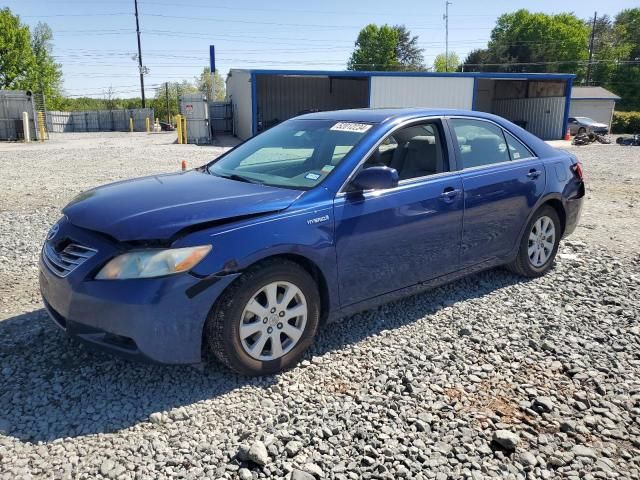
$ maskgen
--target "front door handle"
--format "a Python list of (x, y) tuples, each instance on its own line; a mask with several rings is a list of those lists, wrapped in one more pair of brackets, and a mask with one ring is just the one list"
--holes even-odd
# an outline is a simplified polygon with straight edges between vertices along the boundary
[(461, 191), (460, 189), (456, 189), (452, 187), (448, 187), (444, 189), (444, 191), (440, 194), (440, 198), (444, 200), (445, 201), (452, 201)]
[(540, 176), (542, 172), (540, 171), (535, 169), (531, 169), (526, 176), (532, 179), (536, 179)]

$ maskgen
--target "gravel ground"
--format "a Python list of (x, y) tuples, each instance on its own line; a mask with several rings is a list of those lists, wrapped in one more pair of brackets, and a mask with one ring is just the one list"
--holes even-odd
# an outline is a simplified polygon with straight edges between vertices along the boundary
[(41, 308), (37, 285), (37, 257), (43, 236), (65, 203), (82, 189), (117, 179), (178, 169), (183, 158), (193, 167), (220, 153), (221, 148), (172, 145), (173, 135), (120, 134), (60, 135), (46, 144), (0, 144), (0, 478), (236, 478), (437, 479), (470, 478), (551, 479), (640, 478), (640, 290), (639, 219), (640, 149), (601, 145), (573, 148), (586, 167), (589, 194), (580, 228), (562, 244), (556, 268), (544, 278), (525, 281), (499, 268), (351, 318), (323, 330), (304, 364), (282, 375), (252, 379), (233, 375), (211, 360), (203, 368), (144, 365), (89, 352), (64, 337), (50, 322)]

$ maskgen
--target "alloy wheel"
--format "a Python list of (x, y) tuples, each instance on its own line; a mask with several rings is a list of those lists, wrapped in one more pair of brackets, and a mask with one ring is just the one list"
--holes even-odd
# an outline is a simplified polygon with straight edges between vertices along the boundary
[(300, 288), (291, 283), (282, 281), (269, 283), (253, 294), (244, 309), (240, 320), (239, 333), (242, 346), (246, 353), (256, 360), (269, 361), (275, 360), (285, 355), (294, 348), (302, 336), (307, 322), (308, 310), (306, 299)]
[(528, 254), (529, 260), (534, 267), (538, 268), (543, 266), (548, 261), (552, 254), (555, 244), (555, 228), (553, 220), (547, 216), (542, 216), (533, 223), (528, 240)]

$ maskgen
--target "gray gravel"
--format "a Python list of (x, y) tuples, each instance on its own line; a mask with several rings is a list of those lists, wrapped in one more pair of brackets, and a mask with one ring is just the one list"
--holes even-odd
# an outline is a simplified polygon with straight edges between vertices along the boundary
[(278, 376), (248, 379), (230, 373), (211, 360), (203, 368), (144, 365), (90, 352), (66, 338), (49, 321), (40, 306), (36, 281), (38, 249), (47, 228), (59, 215), (59, 209), (80, 190), (115, 179), (177, 169), (183, 157), (192, 167), (220, 153), (220, 148), (171, 145), (169, 135), (60, 135), (47, 145), (0, 145), (0, 424), (0, 478), (115, 478), (129, 479), (186, 478), (391, 479), (508, 478), (513, 479), (598, 478), (640, 478), (640, 257), (636, 242), (640, 234), (636, 211), (640, 170), (640, 149), (611, 146), (576, 148), (590, 178), (589, 201), (581, 228), (562, 244), (556, 268), (544, 278), (525, 281), (499, 268), (350, 318), (323, 330), (301, 366)]

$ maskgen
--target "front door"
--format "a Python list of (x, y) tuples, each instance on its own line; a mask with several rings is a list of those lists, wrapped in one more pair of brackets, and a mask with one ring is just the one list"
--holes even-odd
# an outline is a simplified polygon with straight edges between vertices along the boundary
[(339, 194), (334, 203), (335, 233), (341, 305), (345, 306), (422, 282), (457, 269), (459, 265), (463, 204), (462, 180), (458, 173), (450, 172), (446, 145), (440, 121), (431, 121), (399, 129), (387, 138), (361, 168), (376, 165), (386, 165), (399, 171), (400, 182), (397, 187), (386, 190)]
[(546, 176), (543, 162), (534, 156), (532, 152), (511, 134), (492, 122), (467, 118), (453, 118), (449, 121), (458, 143), (459, 163), (462, 168), (461, 175), (464, 191), (464, 216), (461, 255), (461, 264), (463, 268), (507, 255), (517, 247), (520, 233), (532, 209), (544, 192)]

